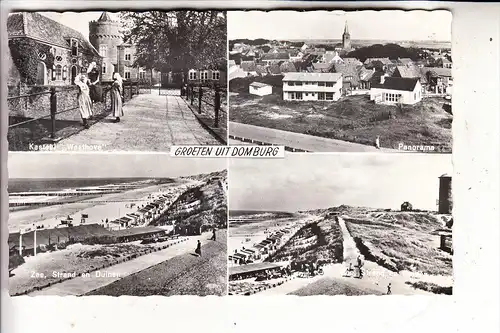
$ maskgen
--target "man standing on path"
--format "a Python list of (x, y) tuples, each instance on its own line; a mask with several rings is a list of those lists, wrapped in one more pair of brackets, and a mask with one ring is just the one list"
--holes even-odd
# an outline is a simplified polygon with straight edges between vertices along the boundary
[(211, 240), (216, 241), (216, 230), (217, 229), (213, 228), (213, 234), (211, 238)]

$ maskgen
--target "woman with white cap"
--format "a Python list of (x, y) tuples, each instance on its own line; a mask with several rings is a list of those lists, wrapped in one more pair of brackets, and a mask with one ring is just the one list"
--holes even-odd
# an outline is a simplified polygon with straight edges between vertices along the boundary
[(120, 122), (120, 117), (124, 116), (123, 109), (123, 80), (118, 72), (113, 73), (113, 81), (111, 89), (111, 110), (115, 118), (115, 122)]
[(89, 128), (88, 119), (93, 115), (92, 110), (92, 103), (89, 94), (89, 88), (87, 85), (87, 79), (85, 74), (78, 74), (75, 78), (75, 83), (79, 88), (78, 101), (79, 109), (83, 122), (83, 126), (87, 129)]

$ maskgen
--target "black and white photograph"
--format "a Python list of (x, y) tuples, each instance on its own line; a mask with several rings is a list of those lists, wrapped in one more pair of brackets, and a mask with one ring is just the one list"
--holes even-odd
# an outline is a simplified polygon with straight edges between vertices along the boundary
[(355, 11), (303, 11), (283, 10), (265, 11), (228, 11), (229, 67), (229, 98), (230, 110), (229, 137), (231, 145), (246, 142), (283, 145), (293, 152), (365, 152), (370, 151), (397, 152), (450, 153), (452, 144), (452, 92), (453, 86), (451, 40), (452, 12), (444, 11), (359, 10)]
[(451, 169), (451, 154), (319, 154), (293, 153), (280, 160), (231, 160), (229, 168), (229, 230), (228, 251), (229, 295), (294, 295), (301, 296), (324, 295), (451, 295), (453, 286), (452, 247), (453, 206)]
[(114, 296), (189, 295), (206, 296), (211, 295), (222, 296), (227, 294), (227, 178), (226, 161), (222, 159), (209, 160), (172, 158), (167, 155), (115, 155), (90, 153), (78, 154), (56, 153), (10, 153), (8, 163), (10, 173), (8, 186), (9, 198), (8, 244), (9, 248), (9, 291), (11, 296), (28, 295), (80, 296), (103, 295)]
[(225, 11), (190, 11), (96, 12), (11, 12), (7, 17), (8, 59), (5, 70), (8, 87), (8, 138), (10, 151), (168, 151), (172, 145), (225, 145), (227, 141), (227, 25)]

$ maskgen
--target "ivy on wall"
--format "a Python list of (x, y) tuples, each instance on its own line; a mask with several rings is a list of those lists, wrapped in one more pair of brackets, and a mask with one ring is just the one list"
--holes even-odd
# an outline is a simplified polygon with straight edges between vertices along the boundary
[[(51, 47), (47, 45), (39, 43), (33, 40), (24, 38), (20, 38), (18, 39), (13, 39), (9, 40), (9, 47), (12, 59), (19, 72), (22, 79), (29, 85), (35, 85), (37, 78), (37, 69), (39, 61), (43, 61), (48, 69), (52, 68), (54, 63), (54, 56), (50, 51)], [(43, 60), (39, 59), (39, 54), (45, 54), (45, 59)]]

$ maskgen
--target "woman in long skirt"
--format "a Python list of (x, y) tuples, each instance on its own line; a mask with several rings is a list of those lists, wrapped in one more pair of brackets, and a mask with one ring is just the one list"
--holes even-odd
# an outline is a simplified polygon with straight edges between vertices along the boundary
[(124, 116), (123, 109), (123, 99), (122, 101), (123, 92), (122, 83), (123, 81), (119, 73), (113, 73), (113, 81), (111, 89), (111, 110), (115, 118), (115, 122), (120, 122), (120, 117)]
[(83, 121), (83, 125), (87, 130), (89, 127), (88, 120), (92, 115), (92, 105), (91, 100), (89, 94), (89, 88), (86, 83), (87, 79), (85, 75), (80, 74), (75, 77), (75, 83), (79, 88), (78, 100), (79, 110)]
[(100, 82), (100, 73), (97, 67), (96, 62), (92, 62), (89, 66), (87, 72), (87, 73), (89, 80), (90, 97), (92, 102), (93, 103), (102, 101), (102, 89), (99, 82)]

